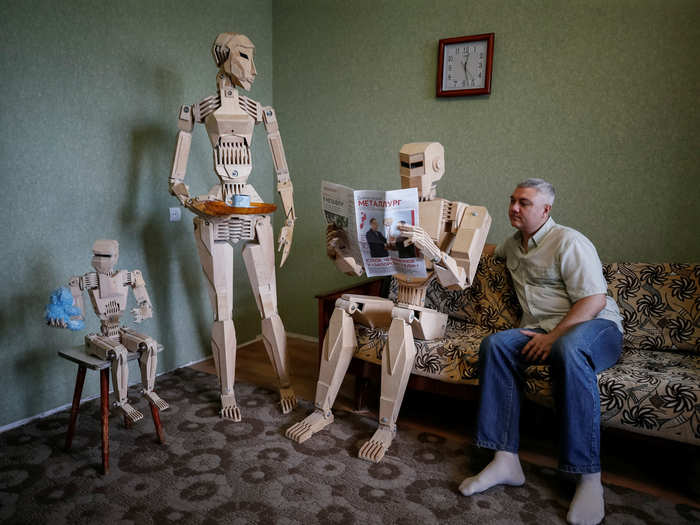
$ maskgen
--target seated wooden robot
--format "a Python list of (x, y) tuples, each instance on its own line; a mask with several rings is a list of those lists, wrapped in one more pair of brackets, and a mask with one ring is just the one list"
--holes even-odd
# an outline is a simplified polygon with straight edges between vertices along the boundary
[[(315, 411), (303, 420), (288, 429), (285, 436), (300, 443), (333, 422), (332, 406), (357, 345), (354, 322), (371, 327), (388, 328), (388, 342), (382, 355), (381, 395), (379, 409), (379, 427), (371, 439), (360, 448), (358, 457), (378, 463), (384, 456), (396, 433), (396, 422), (416, 353), (414, 338), (428, 340), (444, 337), (448, 315), (424, 307), (426, 291), (433, 278), (446, 288), (456, 290), (471, 286), (491, 223), (491, 217), (485, 207), (473, 206), (436, 197), (436, 183), (444, 175), (444, 149), (440, 143), (413, 143), (402, 146), (399, 155), (402, 188), (418, 188), (420, 226), (400, 225), (399, 229), (406, 238), (404, 244), (413, 244), (421, 250), (426, 260), (427, 277), (419, 278), (397, 274), (398, 294), (396, 305), (389, 299), (358, 295), (344, 295), (337, 300), (323, 344), (322, 359), (315, 397)], [(363, 269), (343, 248), (342, 233), (330, 227), (327, 237), (327, 251), (339, 269), (346, 273), (359, 275)]]
[[(103, 360), (112, 360), (112, 374), (114, 390), (117, 400), (114, 405), (120, 408), (129, 421), (135, 422), (143, 418), (143, 414), (128, 403), (127, 393), (128, 381), (128, 352), (140, 352), (139, 361), (144, 396), (162, 411), (170, 407), (154, 390), (157, 362), (157, 342), (150, 337), (120, 325), (120, 319), (126, 309), (128, 297), (128, 287), (132, 287), (138, 306), (130, 310), (136, 323), (152, 317), (152, 306), (140, 271), (113, 270), (119, 258), (119, 243), (115, 240), (97, 240), (93, 245), (92, 267), (97, 271), (70, 278), (69, 287), (72, 302), (63, 288), (58, 290), (52, 295), (52, 303), (47, 308), (47, 322), (52, 326), (76, 330), (82, 328), (84, 324), (78, 321), (85, 318), (83, 291), (87, 291), (95, 313), (101, 321), (100, 334), (91, 333), (85, 336), (86, 352)], [(65, 306), (73, 307), (75, 316), (65, 315)]]
[[(277, 308), (274, 243), (271, 216), (276, 206), (263, 203), (255, 188), (247, 182), (252, 169), (251, 146), (255, 124), (264, 123), (277, 177), (277, 188), (284, 208), (285, 222), (278, 239), (278, 249), (283, 250), (280, 265), (284, 264), (291, 246), (295, 218), (292, 187), (274, 110), (240, 94), (237, 87), (249, 90), (255, 78), (254, 45), (246, 36), (234, 33), (222, 33), (213, 41), (212, 54), (219, 71), (217, 75), (217, 94), (205, 98), (199, 103), (181, 106), (178, 125), (179, 129), (169, 185), (170, 191), (184, 206), (194, 212), (194, 234), (201, 264), (207, 280), (214, 317), (211, 339), (214, 361), (220, 382), (221, 418), (241, 421), (240, 410), (236, 402), (234, 391), (236, 340), (233, 318), (233, 244), (242, 241), (246, 242), (242, 252), (248, 276), (262, 319), (262, 335), (267, 352), (280, 381), (281, 408), (284, 414), (289, 412), (298, 404), (289, 379), (285, 330)], [(191, 199), (188, 187), (184, 182), (191, 143), (191, 136), (195, 123), (204, 123), (213, 149), (214, 170), (220, 181), (205, 195)]]

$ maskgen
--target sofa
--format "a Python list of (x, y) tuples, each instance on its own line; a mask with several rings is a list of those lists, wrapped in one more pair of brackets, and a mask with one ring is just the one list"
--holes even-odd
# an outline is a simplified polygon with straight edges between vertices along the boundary
[[(616, 301), (623, 316), (624, 336), (622, 354), (617, 364), (598, 375), (602, 426), (693, 444), (700, 445), (700, 264), (679, 264), (611, 263), (602, 266), (608, 285), (608, 292)], [(426, 306), (448, 314), (447, 332), (444, 338), (431, 341), (416, 340), (417, 354), (412, 375), (454, 386), (478, 385), (478, 354), (481, 340), (489, 334), (518, 326), (521, 311), (504, 261), (485, 254), (481, 259), (473, 285), (462, 291), (447, 291), (433, 280), (427, 293)], [(379, 364), (387, 338), (386, 330), (356, 326), (358, 345), (352, 361)], [(540, 364), (527, 367), (524, 389), (527, 398), (540, 405), (553, 406), (549, 366)], [(396, 298), (396, 282), (392, 279), (387, 283), (385, 296)], [(381, 287), (375, 281), (368, 284), (376, 291)], [(342, 290), (318, 299), (340, 296)], [(361, 291), (356, 284), (352, 292)]]

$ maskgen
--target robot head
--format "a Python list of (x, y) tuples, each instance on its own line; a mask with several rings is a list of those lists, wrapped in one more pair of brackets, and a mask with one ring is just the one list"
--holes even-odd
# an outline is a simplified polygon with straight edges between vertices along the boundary
[(93, 268), (99, 273), (107, 274), (111, 272), (117, 263), (119, 255), (119, 245), (117, 240), (107, 240), (101, 239), (94, 242), (92, 249), (93, 253), (92, 264)]
[(257, 73), (253, 60), (254, 56), (255, 46), (245, 35), (234, 33), (220, 33), (214, 41), (212, 48), (212, 54), (215, 62), (222, 72), (229, 76), (235, 84), (249, 92)]
[(444, 147), (438, 142), (426, 142), (424, 143), (413, 143), (405, 144), (401, 149), (399, 154), (401, 182), (402, 188), (417, 188), (419, 200), (432, 200), (436, 194), (436, 182), (442, 178), (444, 171)]

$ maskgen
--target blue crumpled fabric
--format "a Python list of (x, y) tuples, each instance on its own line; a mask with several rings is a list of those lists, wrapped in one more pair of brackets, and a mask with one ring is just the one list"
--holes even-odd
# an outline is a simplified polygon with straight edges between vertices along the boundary
[(83, 329), (85, 325), (80, 309), (74, 305), (74, 299), (68, 287), (61, 287), (53, 292), (50, 297), (50, 301), (45, 310), (45, 319), (47, 323), (59, 321), (63, 321), (68, 329), (75, 331)]

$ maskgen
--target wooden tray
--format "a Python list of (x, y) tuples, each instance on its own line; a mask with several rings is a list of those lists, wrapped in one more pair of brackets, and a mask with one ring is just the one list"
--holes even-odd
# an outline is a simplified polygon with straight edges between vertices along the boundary
[(244, 215), (251, 215), (268, 214), (274, 212), (277, 208), (275, 204), (254, 202), (250, 203), (250, 207), (238, 207), (230, 206), (223, 201), (218, 200), (202, 201), (193, 200), (190, 204), (192, 208), (206, 215), (211, 216)]

